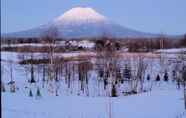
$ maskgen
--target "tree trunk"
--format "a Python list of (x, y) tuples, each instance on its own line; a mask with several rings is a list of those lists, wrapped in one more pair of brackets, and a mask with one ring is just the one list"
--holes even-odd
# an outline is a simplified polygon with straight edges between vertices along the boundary
[(186, 111), (186, 88), (184, 88), (184, 105)]

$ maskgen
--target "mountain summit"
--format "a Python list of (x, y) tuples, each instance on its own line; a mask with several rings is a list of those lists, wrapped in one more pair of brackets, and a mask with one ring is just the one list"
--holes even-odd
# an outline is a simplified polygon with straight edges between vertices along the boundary
[(79, 22), (77, 23), (84, 22), (102, 22), (106, 20), (106, 17), (101, 15), (102, 14), (97, 13), (94, 9), (87, 7), (75, 7), (77, 8), (73, 8), (66, 12), (62, 15), (58, 17), (55, 20), (54, 18), (54, 22)]
[(110, 36), (113, 37), (137, 37), (154, 36), (154, 35), (147, 33), (145, 33), (130, 29), (122, 26), (111, 21), (106, 17), (100, 14), (93, 9), (88, 7), (76, 7), (69, 10), (62, 15), (56, 18), (47, 24), (28, 30), (20, 32), (11, 33), (3, 35), (6, 37), (37, 37), (41, 36), (41, 34), (49, 28), (52, 27), (56, 27), (58, 31), (59, 35), (59, 37), (72, 38), (91, 37), (100, 37), (104, 35)]

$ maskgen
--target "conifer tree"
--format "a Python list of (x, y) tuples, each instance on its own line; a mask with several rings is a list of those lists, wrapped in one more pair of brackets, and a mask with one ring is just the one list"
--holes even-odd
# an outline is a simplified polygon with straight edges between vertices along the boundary
[(100, 68), (99, 72), (99, 76), (101, 79), (104, 75), (103, 69), (102, 71)]
[(33, 97), (33, 94), (31, 88), (29, 91), (29, 97)]
[(112, 87), (112, 91), (111, 96), (113, 97), (117, 97), (117, 93), (115, 85), (113, 83)]
[(39, 87), (37, 88), (36, 97), (41, 97), (41, 93)]
[(10, 92), (14, 93), (16, 90), (15, 82), (13, 81), (11, 81), (10, 84)]
[(31, 66), (31, 80), (30, 81), (31, 83), (35, 83), (36, 82), (34, 78), (34, 68), (32, 63)]
[(6, 91), (5, 87), (4, 82), (1, 82), (1, 91), (4, 92)]
[(159, 73), (156, 78), (156, 81), (160, 81), (160, 78)]
[(168, 74), (169, 73), (165, 72), (164, 79), (164, 81), (168, 81)]
[(105, 76), (104, 81), (104, 90), (106, 90), (106, 85), (107, 87), (108, 81), (106, 77)]
[(150, 78), (150, 74), (147, 75), (147, 79), (149, 82)]

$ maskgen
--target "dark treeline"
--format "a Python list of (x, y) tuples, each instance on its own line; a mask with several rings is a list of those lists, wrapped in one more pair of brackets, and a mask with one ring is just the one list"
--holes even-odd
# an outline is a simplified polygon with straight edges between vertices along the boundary
[[(95, 50), (100, 49), (105, 46), (109, 47), (109, 45), (112, 45), (112, 47), (114, 46), (117, 50), (121, 50), (123, 48), (128, 48), (128, 51), (131, 52), (147, 52), (152, 51), (157, 49), (161, 49), (178, 48), (186, 47), (186, 35), (182, 36), (184, 37), (171, 38), (167, 37), (162, 35), (162, 36), (151, 38), (115, 38), (107, 37), (93, 38), (89, 38), (73, 39), (67, 40), (59, 38), (56, 38), (56, 43), (59, 43), (59, 41), (65, 41), (65, 45), (57, 47), (56, 47), (55, 51), (58, 52), (83, 50), (87, 50), (86, 48), (82, 47), (74, 46), (70, 44), (70, 41), (80, 41), (85, 40), (96, 43), (95, 44)], [(42, 44), (43, 42), (43, 38), (1, 38), (1, 44), (5, 44), (9, 45), (14, 44), (20, 44), (29, 43)], [(33, 46), (28, 46), (16, 47), (16, 46), (9, 48), (11, 47), (2, 47), (1, 50), (10, 51), (27, 51), (29, 52), (31, 50), (37, 52), (42, 52), (46, 50), (47, 50), (48, 46), (44, 45), (39, 47)]]
[(128, 38), (115, 40), (115, 39), (104, 37), (102, 39), (96, 40), (96, 44), (95, 49), (99, 49), (99, 50), (106, 45), (109, 47), (108, 45), (116, 46), (114, 47), (118, 50), (119, 50), (123, 47), (128, 48), (128, 51), (131, 52), (147, 52), (152, 51), (158, 49), (162, 49), (177, 48), (186, 47), (186, 35), (183, 36), (185, 37), (177, 38), (169, 38), (164, 36), (153, 38)]
[(1, 38), (1, 44), (15, 44), (28, 43), (39, 43), (39, 38)]
[[(48, 46), (19, 46), (21, 47), (17, 46), (13, 46), (15, 47), (1, 47), (1, 50), (4, 51), (9, 51), (24, 52), (47, 52), (49, 50)], [(66, 47), (63, 47), (59, 46), (55, 48), (55, 52), (65, 52), (66, 51)], [(74, 50), (76, 49), (75, 47)]]
[[(34, 37), (30, 38), (32, 37), (28, 38), (14, 38), (10, 37), (12, 38), (1, 38), (1, 43), (4, 44), (17, 44), (30, 43), (42, 43), (42, 38), (36, 38)], [(55, 39), (59, 41), (63, 40), (64, 39), (59, 38)]]

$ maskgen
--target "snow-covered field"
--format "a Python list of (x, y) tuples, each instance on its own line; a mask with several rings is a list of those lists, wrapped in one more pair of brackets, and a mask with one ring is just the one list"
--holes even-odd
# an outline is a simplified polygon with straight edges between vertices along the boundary
[[(3, 52), (1, 56), (3, 60), (2, 64), (4, 69), (3, 75), (1, 75), (1, 78), (6, 85), (6, 92), (2, 92), (2, 117), (5, 118), (186, 118), (186, 113), (184, 109), (183, 89), (177, 89), (176, 82), (172, 80), (172, 72), (175, 67), (179, 70), (182, 66), (183, 63), (180, 63), (177, 55), (170, 54), (168, 55), (164, 54), (160, 57), (155, 55), (153, 59), (144, 58), (144, 62), (148, 65), (144, 75), (145, 79), (150, 72), (152, 78), (151, 82), (145, 81), (144, 87), (148, 88), (153, 85), (152, 90), (144, 93), (140, 93), (135, 95), (125, 96), (121, 95), (118, 97), (108, 97), (104, 96), (104, 91), (97, 88), (97, 75), (94, 70), (90, 70), (89, 75), (90, 80), (89, 83), (89, 90), (90, 94), (89, 96), (83, 95), (78, 96), (76, 92), (78, 91), (78, 83), (74, 79), (74, 88), (68, 90), (64, 81), (61, 82), (61, 88), (60, 86), (59, 96), (55, 96), (54, 94), (50, 94), (46, 88), (42, 88), (39, 81), (36, 85), (31, 86), (33, 94), (33, 97), (29, 97), (30, 86), (25, 78), (26, 78), (26, 73), (24, 72), (24, 68), (17, 64), (17, 54), (13, 53)], [(15, 81), (18, 88), (15, 93), (9, 92), (9, 87), (7, 84), (10, 80), (9, 60), (13, 61), (13, 77)], [(120, 65), (124, 65), (127, 63), (131, 63), (132, 69), (135, 70), (136, 68), (138, 58), (127, 58), (118, 59), (124, 61), (119, 61)], [(162, 79), (163, 77), (164, 70), (168, 71), (169, 77), (169, 81), (165, 82), (162, 80), (158, 82), (155, 82), (155, 78), (158, 73)], [(37, 86), (41, 88), (41, 97), (36, 97), (36, 90)], [(76, 56), (81, 53), (72, 54), (68, 54), (64, 54), (64, 57)], [(127, 89), (121, 85), (119, 89)], [(101, 91), (101, 96), (96, 95)], [(40, 78), (40, 73), (36, 77)], [(75, 92), (72, 95), (71, 91)], [(39, 57), (39, 53), (37, 57)]]
[(162, 49), (155, 51), (157, 52), (170, 53), (186, 53), (186, 48), (173, 48), (171, 49)]
[[(150, 92), (137, 95), (113, 98), (103, 97), (97, 97), (63, 96), (52, 96), (44, 95), (39, 99), (34, 98), (36, 97), (31, 98), (26, 95), (21, 93), (22, 92), (12, 93), (7, 92), (2, 94), (2, 117), (5, 118), (110, 118), (110, 114), (112, 118), (169, 118), (186, 118), (186, 112), (184, 111), (183, 94), (182, 92), (174, 89), (171, 90), (157, 90)], [(109, 101), (111, 106), (109, 110)]]

